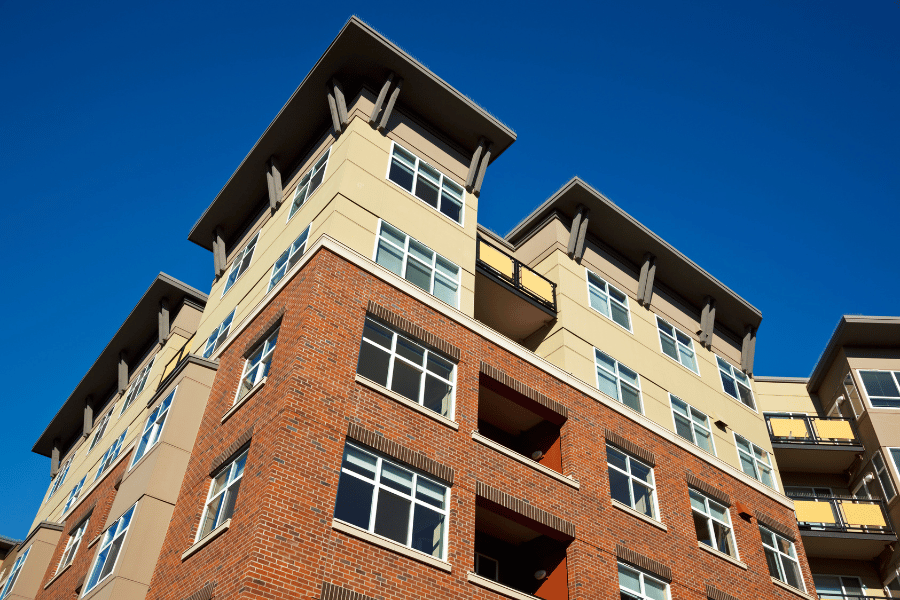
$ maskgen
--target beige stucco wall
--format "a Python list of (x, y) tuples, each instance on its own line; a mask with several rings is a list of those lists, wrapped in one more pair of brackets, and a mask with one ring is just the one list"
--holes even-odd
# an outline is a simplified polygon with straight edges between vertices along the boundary
[[(64, 533), (41, 526), (15, 554), (16, 558), (28, 551), (28, 555), (21, 568), (19, 576), (7, 598), (11, 600), (33, 599), (40, 589), (41, 584), (55, 552), (60, 536)], [(11, 570), (12, 563), (9, 566)]]
[(786, 412), (803, 413), (815, 416), (818, 412), (815, 403), (806, 388), (806, 383), (801, 381), (765, 381), (755, 380), (755, 388), (757, 393), (758, 407), (762, 412)]

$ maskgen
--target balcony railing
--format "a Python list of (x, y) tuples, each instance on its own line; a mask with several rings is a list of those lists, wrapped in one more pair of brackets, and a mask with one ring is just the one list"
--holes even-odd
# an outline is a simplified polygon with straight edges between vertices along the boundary
[(528, 267), (479, 236), (476, 248), (476, 264), (517, 291), (550, 310), (556, 313), (556, 284)]
[(193, 340), (194, 336), (187, 339), (178, 351), (168, 362), (165, 366), (163, 372), (162, 381), (165, 381), (166, 377), (190, 354), (190, 346)]
[(811, 444), (833, 446), (856, 446), (860, 444), (855, 424), (849, 418), (837, 417), (783, 416), (766, 414), (765, 418), (771, 439), (773, 443), (807, 445)]
[(796, 494), (792, 494), (799, 527), (801, 531), (816, 531), (844, 533), (881, 534), (894, 534), (888, 518), (883, 501), (845, 497), (827, 497)]
[(822, 593), (818, 593), (817, 596), (819, 600), (891, 600), (883, 596), (855, 595), (846, 595)]

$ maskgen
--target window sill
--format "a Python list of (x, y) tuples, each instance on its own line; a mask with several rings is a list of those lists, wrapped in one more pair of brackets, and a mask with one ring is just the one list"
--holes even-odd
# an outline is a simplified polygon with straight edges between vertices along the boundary
[(535, 596), (516, 590), (512, 588), (471, 572), (467, 573), (467, 580), (471, 583), (492, 591), (517, 600), (536, 600)]
[(476, 430), (472, 432), (472, 439), (534, 469), (576, 489), (580, 489), (580, 484), (577, 480), (566, 476), (548, 467), (530, 459), (482, 435)]
[(356, 382), (406, 406), (444, 425), (456, 430), (459, 430), (459, 424), (452, 420), (426, 408), (387, 388), (357, 373), (355, 378)]
[(729, 562), (742, 569), (748, 570), (748, 565), (733, 557), (698, 541), (698, 547), (703, 550), (711, 554)]
[(773, 577), (770, 577), (773, 583), (778, 586), (806, 600), (814, 600), (813, 597), (800, 590), (777, 579)]
[(71, 562), (67, 565), (46, 583), (43, 587), (44, 591), (49, 587), (59, 578), (72, 566), (72, 562)]
[(248, 391), (246, 395), (235, 403), (221, 418), (221, 423), (224, 423), (259, 391), (265, 384), (268, 378), (265, 377)]
[(334, 519), (331, 525), (334, 530), (376, 545), (409, 558), (432, 566), (447, 572), (452, 572), (452, 565), (447, 562), (405, 546), (376, 534), (371, 533), (356, 526)]
[(105, 532), (105, 531), (99, 534), (94, 538), (88, 542), (87, 546), (86, 546), (88, 549), (93, 547), (101, 538)]
[(639, 519), (663, 531), (667, 532), (667, 526), (661, 522), (649, 517), (642, 513), (614, 499), (610, 499), (613, 507)]
[(215, 529), (213, 530), (204, 537), (195, 543), (182, 554), (181, 559), (183, 561), (198, 551), (202, 548), (225, 532), (230, 526), (232, 519), (229, 518)]

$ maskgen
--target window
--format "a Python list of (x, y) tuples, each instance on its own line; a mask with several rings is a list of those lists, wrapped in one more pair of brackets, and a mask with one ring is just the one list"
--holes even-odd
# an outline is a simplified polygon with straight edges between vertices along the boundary
[(236, 308), (231, 311), (231, 312), (213, 332), (208, 339), (206, 343), (203, 355), (204, 358), (209, 358), (218, 347), (227, 339)]
[(651, 467), (612, 446), (607, 444), (608, 471), (612, 498), (652, 518), (657, 519), (656, 497), (653, 471)]
[(802, 591), (806, 590), (801, 576), (793, 542), (761, 525), (759, 528), (770, 575), (774, 578)]
[(101, 476), (111, 465), (120, 453), (127, 430), (127, 428), (113, 443), (104, 454), (100, 462), (94, 481), (97, 481)]
[(140, 460), (158, 441), (167, 417), (169, 407), (177, 390), (177, 386), (154, 410), (149, 417), (146, 422), (131, 463), (131, 467)]
[(591, 307), (627, 330), (632, 332), (630, 316), (628, 297), (623, 293), (590, 271), (587, 271), (589, 302)]
[(382, 221), (380, 227), (375, 256), (376, 262), (453, 307), (458, 307), (458, 295), (460, 275), (460, 268), (456, 265), (394, 227)]
[(71, 563), (77, 551), (88, 524), (88, 520), (84, 520), (78, 527), (69, 537), (63, 554), (56, 571), (57, 574)]
[(882, 371), (859, 371), (866, 393), (872, 406), (882, 408), (900, 408), (900, 376), (900, 372)]
[(303, 176), (298, 183), (294, 194), (290, 212), (288, 218), (289, 220), (295, 213), (317, 189), (323, 181), (330, 153), (330, 147), (326, 152)]
[(150, 360), (150, 361), (141, 371), (138, 376), (131, 385), (128, 390), (124, 404), (120, 412), (120, 416), (124, 413), (134, 400), (143, 390), (149, 373), (153, 365), (155, 357)]
[(661, 346), (663, 353), (682, 364), (693, 372), (699, 374), (692, 338), (659, 317), (657, 317), (657, 322)]
[(668, 585), (664, 582), (620, 562), (618, 568), (620, 594), (621, 600), (666, 600), (668, 596)]
[(900, 448), (889, 448), (889, 452), (891, 456), (896, 470), (900, 474)]
[(681, 437), (700, 447), (715, 456), (715, 448), (707, 415), (699, 411), (672, 394), (669, 393), (676, 433)]
[(446, 486), (349, 443), (345, 447), (335, 509), (335, 518), (440, 559), (445, 557), (448, 494)]
[(638, 412), (642, 413), (640, 382), (638, 374), (606, 354), (595, 348), (595, 361), (597, 372), (597, 384), (600, 391)]
[(247, 269), (251, 263), (255, 248), (259, 236), (258, 232), (243, 249), (235, 257), (223, 290), (222, 295), (224, 296), (237, 280)]
[(896, 494), (891, 478), (886, 465), (879, 449), (872, 457), (872, 463), (877, 476), (884, 494), (883, 498), (886, 502), (892, 500)]
[(5, 584), (0, 592), (0, 600), (7, 598), (11, 592), (20, 573), (22, 567), (30, 551), (30, 546), (25, 552), (25, 553), (18, 557), (15, 562), (8, 578), (7, 579)]
[(729, 395), (738, 400), (750, 408), (756, 410), (754, 399), (749, 380), (745, 374), (717, 356), (716, 358), (720, 373), (723, 390)]
[(368, 318), (365, 323), (358, 365), (358, 374), (394, 391), (424, 407), (452, 419), (455, 374), (455, 364), (408, 338)]
[(201, 539), (232, 517), (241, 483), (249, 450), (244, 450), (239, 456), (221, 470), (212, 481), (201, 521), (201, 526), (198, 531), (197, 540)]
[(66, 461), (52, 482), (49, 494), (48, 499), (52, 497), (59, 488), (64, 481), (67, 475), (72, 460), (71, 458)]
[(771, 488), (777, 489), (772, 474), (771, 460), (768, 453), (739, 435), (735, 434), (735, 439), (738, 452), (739, 460), (742, 470), (748, 475), (761, 482)]
[(462, 224), (463, 218), (463, 188), (435, 169), (395, 143), (392, 147), (392, 156), (388, 174), (389, 179), (456, 222)]
[(114, 406), (100, 419), (95, 428), (95, 435), (88, 450), (88, 454), (95, 447), (101, 438), (102, 438), (109, 423), (115, 407)]
[(823, 600), (842, 600), (846, 598), (852, 598), (861, 600), (867, 596), (867, 590), (858, 577), (819, 575), (813, 575), (814, 584), (819, 598)]
[(296, 264), (304, 253), (310, 228), (309, 224), (304, 230), (289, 247), (279, 257), (274, 264), (267, 292), (274, 288), (277, 283), (282, 279), (288, 270)]
[(135, 510), (136, 503), (118, 519), (104, 532), (97, 557), (93, 567), (88, 577), (84, 592), (85, 594), (94, 588), (97, 584), (103, 580), (113, 571)]
[(480, 553), (475, 552), (475, 574), (494, 581), (499, 581), (499, 564), (497, 560)]
[(72, 489), (65, 504), (63, 509), (62, 514), (65, 514), (75, 503), (78, 499), (87, 477), (87, 473)]
[(245, 362), (244, 371), (236, 400), (236, 402), (243, 398), (251, 389), (262, 381), (268, 374), (271, 363), (279, 332), (278, 328), (267, 337), (263, 343)]
[(691, 488), (689, 492), (697, 541), (728, 555), (737, 558), (737, 552), (733, 535), (729, 511), (727, 507)]

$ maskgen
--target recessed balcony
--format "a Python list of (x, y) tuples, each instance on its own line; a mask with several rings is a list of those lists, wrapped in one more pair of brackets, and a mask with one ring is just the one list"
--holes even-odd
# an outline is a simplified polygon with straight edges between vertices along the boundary
[(811, 557), (864, 560), (874, 559), (883, 551), (886, 545), (898, 541), (888, 518), (883, 501), (845, 497), (828, 497), (792, 494), (799, 528), (807, 554)]
[(865, 451), (860, 441), (855, 425), (851, 419), (839, 417), (814, 417), (799, 415), (765, 415), (770, 437), (780, 470), (784, 472), (841, 473), (847, 470), (855, 459), (857, 454)]

